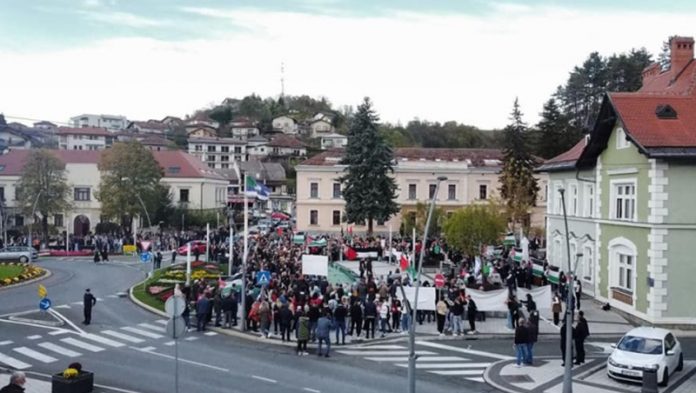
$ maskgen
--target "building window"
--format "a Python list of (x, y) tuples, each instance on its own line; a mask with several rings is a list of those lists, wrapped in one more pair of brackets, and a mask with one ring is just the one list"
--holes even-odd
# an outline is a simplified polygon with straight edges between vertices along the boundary
[(417, 188), (416, 184), (409, 184), (408, 189), (408, 199), (411, 200), (415, 200), (417, 197)]
[(221, 168), (224, 169), (229, 169), (229, 164), (225, 163), (223, 163), (222, 165), (221, 163)]
[(618, 287), (625, 290), (629, 292), (633, 292), (633, 277), (635, 257), (632, 255), (621, 253), (617, 253), (618, 267)]
[(314, 182), (310, 183), (310, 198), (316, 199), (319, 198), (318, 193), (318, 183)]
[(222, 156), (221, 157), (221, 161), (225, 162), (229, 161), (229, 156), (225, 155), (224, 155)]
[(74, 200), (77, 201), (89, 201), (90, 199), (90, 188), (84, 187), (78, 187), (74, 189)]
[(583, 256), (583, 269), (582, 267), (583, 275), (583, 279), (589, 282), (593, 282), (594, 270), (593, 248), (590, 246), (585, 246)]
[(584, 207), (584, 215), (587, 217), (594, 217), (594, 185), (590, 184), (585, 184)]
[(318, 225), (318, 211), (316, 210), (310, 210), (310, 225)]
[(479, 185), (479, 199), (482, 200), (486, 200), (488, 196), (488, 188), (486, 184), (483, 184)]
[(211, 162), (207, 164), (209, 168), (213, 168), (214, 170), (215, 166), (215, 163), (213, 162)]
[(202, 145), (195, 145), (195, 151), (197, 152), (201, 152), (202, 150)]
[(210, 161), (212, 162), (216, 161), (216, 156), (212, 155), (208, 155), (207, 157), (209, 162)]
[(561, 240), (557, 238), (556, 240), (555, 238), (553, 245), (554, 245), (553, 254), (553, 260), (549, 261), (551, 265), (558, 266), (562, 266), (562, 258), (563, 260), (562, 253), (562, 245)]
[(342, 197), (341, 192), (341, 184), (339, 183), (333, 183), (333, 198), (335, 199), (339, 199)]
[(569, 186), (570, 202), (570, 210), (569, 214), (573, 216), (577, 216), (578, 210), (578, 189), (576, 184), (572, 184)]
[(452, 184), (448, 185), (448, 200), (456, 200), (456, 186), (455, 184)]
[(613, 218), (619, 220), (627, 220), (631, 221), (635, 220), (635, 211), (636, 189), (635, 181), (630, 183), (615, 183), (612, 188), (613, 198)]
[(4, 187), (0, 187), (0, 201), (5, 201), (5, 198)]
[(562, 202), (561, 195), (560, 191), (562, 187), (562, 183), (557, 183), (554, 185), (553, 196), (553, 213), (556, 214), (562, 214)]
[(213, 146), (207, 146), (207, 151), (210, 152), (215, 152), (216, 150), (216, 146), (212, 145)]
[(630, 145), (625, 132), (623, 128), (620, 127), (616, 129), (616, 148), (619, 149), (624, 149), (629, 147)]
[(237, 154), (241, 154), (242, 152), (242, 148), (239, 146), (235, 146), (234, 149), (234, 153)]
[(55, 214), (54, 217), (54, 226), (59, 227), (63, 227), (63, 215), (61, 214)]
[(189, 201), (189, 190), (187, 189), (183, 189), (179, 190), (179, 201), (182, 202), (188, 203)]
[(338, 210), (334, 210), (333, 213), (333, 217), (332, 222), (334, 226), (340, 225), (341, 217), (341, 212)]
[(221, 146), (221, 152), (226, 153), (230, 152), (229, 151), (229, 146)]
[(435, 196), (436, 188), (437, 188), (436, 184), (430, 184), (429, 187), (429, 199), (431, 199)]

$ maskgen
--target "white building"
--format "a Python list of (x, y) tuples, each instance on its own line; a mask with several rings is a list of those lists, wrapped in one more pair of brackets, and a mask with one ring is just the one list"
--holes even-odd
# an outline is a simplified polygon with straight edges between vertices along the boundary
[(232, 168), (233, 161), (248, 161), (247, 146), (245, 142), (232, 138), (189, 137), (188, 141), (188, 152), (206, 164), (209, 168), (226, 169)]
[(274, 131), (279, 131), (286, 134), (297, 134), (298, 130), (298, 126), (297, 121), (293, 118), (287, 115), (283, 115), (277, 117), (272, 120), (272, 126)]
[(271, 140), (267, 145), (268, 154), (272, 156), (287, 157), (291, 156), (300, 157), (306, 156), (307, 152), (307, 148), (305, 144), (294, 136), (279, 134), (271, 139)]
[(87, 127), (79, 128), (59, 127), (57, 133), (58, 137), (59, 149), (66, 150), (102, 150), (111, 146), (115, 138), (114, 134), (109, 132), (104, 128), (93, 128)]
[(348, 140), (347, 136), (335, 133), (330, 134), (321, 136), (321, 149), (344, 148), (347, 144)]
[(261, 136), (257, 136), (247, 139), (247, 152), (250, 160), (258, 160), (264, 157), (268, 156), (269, 152), (268, 143), (269, 141), (265, 138)]
[(78, 128), (87, 127), (98, 128), (102, 127), (112, 131), (123, 130), (129, 125), (126, 116), (108, 115), (83, 114), (78, 116), (73, 117), (70, 119), (73, 126)]
[(335, 132), (335, 130), (331, 122), (324, 118), (314, 120), (310, 123), (309, 127), (310, 137), (315, 138), (331, 134)]

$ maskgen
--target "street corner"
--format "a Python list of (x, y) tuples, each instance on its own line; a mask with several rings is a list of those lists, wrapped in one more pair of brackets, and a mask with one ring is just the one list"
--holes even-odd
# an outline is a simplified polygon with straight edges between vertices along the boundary
[[(515, 360), (501, 360), (489, 366), (484, 373), (484, 379), (487, 384), (501, 391), (511, 393), (561, 393), (563, 389), (564, 370), (560, 357), (536, 357), (532, 366), (517, 367)], [(588, 358), (588, 362), (580, 366), (574, 366), (572, 371), (573, 391), (577, 393), (595, 393), (606, 392), (639, 393), (643, 391), (642, 384), (614, 380), (607, 375), (605, 357)], [(684, 370), (673, 374), (667, 387), (658, 390), (664, 393), (683, 393), (696, 391), (696, 361), (687, 361), (684, 366)]]

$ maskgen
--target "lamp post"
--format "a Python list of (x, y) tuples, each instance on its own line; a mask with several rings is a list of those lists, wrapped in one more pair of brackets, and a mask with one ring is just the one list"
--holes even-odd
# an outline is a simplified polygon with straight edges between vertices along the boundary
[[(414, 304), (409, 306), (411, 314), (411, 323), (409, 327), (409, 351), (408, 374), (408, 380), (409, 384), (408, 389), (408, 393), (415, 393), (416, 389), (416, 382), (415, 378), (416, 366), (416, 361), (417, 357), (415, 351), (415, 328), (417, 316), (418, 300), (422, 267), (425, 247), (422, 247), (417, 269), (415, 284)], [(427, 240), (428, 232), (437, 198), (440, 183), (448, 178), (444, 176), (438, 176), (436, 185), (429, 209), (423, 236), (423, 246), (425, 246)]]
[(565, 358), (563, 361), (565, 365), (564, 370), (563, 386), (562, 393), (573, 393), (572, 382), (572, 334), (573, 312), (574, 299), (573, 298), (574, 291), (572, 286), (574, 273), (571, 267), (571, 260), (568, 225), (564, 193), (566, 192), (564, 188), (559, 189), (561, 199), (566, 235), (566, 244), (568, 263), (568, 267), (566, 276), (567, 292), (567, 300), (565, 314), (566, 333), (565, 342)]
[(39, 198), (43, 191), (44, 190), (40, 190), (36, 196), (32, 208), (32, 213), (31, 218), (33, 223), (29, 225), (28, 236), (28, 245), (30, 248), (33, 247), (32, 238), (32, 230), (35, 214), (36, 206), (38, 202)]
[[(137, 198), (141, 205), (144, 211), (145, 212), (149, 227), (152, 228), (152, 223), (151, 223), (149, 214), (143, 201), (139, 194), (135, 191), (134, 194)], [(124, 181), (129, 181), (132, 179), (128, 177), (122, 177), (121, 180)], [(134, 184), (133, 183), (133, 188), (135, 188)]]

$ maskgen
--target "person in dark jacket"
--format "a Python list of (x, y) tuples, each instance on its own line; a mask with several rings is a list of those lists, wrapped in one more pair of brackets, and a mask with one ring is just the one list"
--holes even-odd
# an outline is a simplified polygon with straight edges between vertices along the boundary
[[(562, 356), (562, 366), (565, 366), (566, 354), (566, 328), (567, 330), (566, 324), (565, 317), (561, 326), (560, 333), (560, 345)], [(571, 349), (571, 363), (573, 358), (572, 353), (572, 346)], [(572, 335), (575, 336), (574, 329), (573, 329)]]
[(102, 249), (101, 253), (101, 257), (102, 261), (107, 262), (109, 261), (107, 248), (105, 245)]
[(291, 341), (290, 337), (291, 327), (293, 320), (293, 314), (286, 301), (286, 303), (283, 304), (278, 312), (278, 318), (282, 341)]
[(215, 313), (215, 327), (221, 327), (222, 317), (222, 299), (221, 295), (219, 291), (218, 290), (214, 297), (213, 302), (213, 309)]
[(24, 373), (20, 371), (14, 371), (11, 375), (9, 380), (9, 384), (0, 389), (0, 393), (21, 393), (25, 391), (24, 385), (26, 382), (26, 377)]
[(475, 324), (478, 311), (477, 306), (475, 302), (470, 295), (467, 295), (467, 317), (470, 327), (470, 331), (466, 334), (473, 334), (477, 333)]
[(94, 254), (94, 259), (93, 259), (95, 263), (101, 262), (100, 261), (100, 254), (98, 249), (95, 249)]
[(312, 342), (316, 341), (316, 332), (318, 319), (321, 317), (321, 312), (317, 306), (310, 304), (310, 308), (307, 316), (309, 319), (310, 339)]
[(97, 301), (95, 297), (91, 293), (89, 287), (85, 292), (83, 299), (83, 307), (84, 319), (83, 324), (88, 326), (91, 322), (91, 315), (93, 306), (95, 305)]
[[(533, 365), (533, 348), (535, 344), (538, 340), (538, 318), (536, 324), (530, 317), (525, 324), (528, 330), (528, 341), (526, 347), (526, 354), (527, 356), (524, 363), (528, 365)], [(537, 314), (537, 311), (532, 312)]]
[(578, 321), (575, 328), (574, 333), (574, 340), (576, 353), (576, 357), (575, 364), (578, 365), (584, 364), (585, 360), (585, 355), (584, 342), (586, 338), (590, 335), (588, 324), (584, 316), (584, 311), (579, 311), (578, 317)]
[(527, 349), (527, 345), (529, 342), (529, 330), (526, 324), (521, 319), (516, 322), (516, 326), (514, 340), (516, 355), (516, 367), (522, 367), (524, 362), (528, 359)]
[(366, 339), (370, 339), (370, 331), (372, 334), (372, 338), (375, 339), (375, 321), (378, 315), (376, 305), (372, 300), (368, 300), (364, 307), (364, 327), (366, 334)]
[(207, 320), (207, 313), (209, 312), (210, 302), (207, 295), (205, 295), (200, 298), (196, 304), (197, 331), (205, 331)]
[(336, 341), (336, 345), (339, 345), (339, 331), (341, 335), (341, 341), (343, 345), (345, 345), (346, 327), (346, 322), (347, 310), (345, 305), (343, 301), (339, 303), (334, 311), (334, 320)]
[(352, 305), (350, 309), (350, 316), (351, 320), (350, 327), (348, 334), (352, 336), (355, 328), (356, 336), (360, 337), (362, 327), (363, 311), (360, 304), (359, 300), (355, 300)]
[[(316, 335), (318, 342), (318, 356), (330, 357), (329, 353), (331, 345), (330, 335), (330, 331), (332, 327), (331, 314), (329, 309), (325, 309), (322, 316), (317, 320)], [(326, 351), (323, 355), (322, 350), (322, 345), (324, 342), (326, 345)]]
[(234, 292), (233, 290), (231, 293), (226, 296), (222, 297), (221, 308), (224, 315), (224, 319), (223, 328), (230, 328), (237, 324), (237, 303)]

